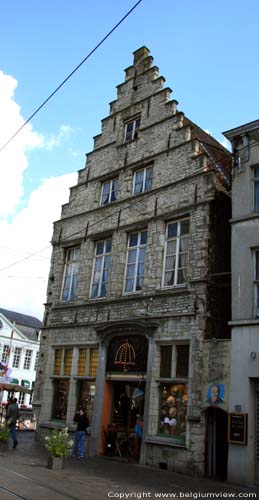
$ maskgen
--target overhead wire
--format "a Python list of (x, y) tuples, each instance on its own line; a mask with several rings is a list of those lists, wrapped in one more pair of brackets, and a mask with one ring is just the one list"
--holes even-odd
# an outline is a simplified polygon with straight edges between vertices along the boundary
[(104, 42), (123, 22), (134, 10), (143, 0), (138, 0), (135, 4), (117, 23), (102, 39), (87, 55), (69, 74), (43, 102), (29, 117), (5, 143), (1, 146), (0, 151), (1, 152), (6, 148), (8, 144), (12, 141), (32, 119), (49, 101), (63, 86), (75, 73), (91, 56)]

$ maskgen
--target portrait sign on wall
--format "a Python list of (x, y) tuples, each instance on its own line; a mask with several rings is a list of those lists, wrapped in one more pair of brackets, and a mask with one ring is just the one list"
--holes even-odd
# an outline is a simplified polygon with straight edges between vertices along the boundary
[(223, 384), (218, 384), (212, 383), (214, 384), (210, 384), (207, 390), (207, 398), (206, 400), (207, 404), (214, 405), (219, 405), (223, 403), (224, 403), (225, 391), (225, 385)]

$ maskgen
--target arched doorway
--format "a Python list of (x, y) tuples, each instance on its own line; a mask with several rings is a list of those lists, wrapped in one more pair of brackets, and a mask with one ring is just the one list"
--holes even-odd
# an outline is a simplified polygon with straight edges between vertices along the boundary
[(147, 360), (148, 354), (148, 338), (144, 335), (117, 335), (112, 337), (107, 347), (107, 357), (105, 375), (102, 420), (103, 438), (101, 443), (103, 452), (107, 455), (114, 456), (121, 458), (125, 457), (138, 460), (140, 452), (141, 438), (137, 439), (134, 430), (136, 422), (143, 422), (144, 412), (146, 381)]
[(206, 468), (207, 476), (211, 478), (223, 480), (227, 480), (228, 442), (228, 413), (221, 409), (216, 407), (208, 407), (206, 413), (207, 422), (206, 463)]

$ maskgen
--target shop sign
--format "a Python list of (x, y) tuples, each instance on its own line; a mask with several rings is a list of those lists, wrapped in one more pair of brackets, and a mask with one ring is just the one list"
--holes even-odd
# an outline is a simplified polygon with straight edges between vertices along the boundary
[(228, 420), (228, 442), (231, 444), (243, 445), (247, 445), (247, 414), (245, 413), (229, 413)]

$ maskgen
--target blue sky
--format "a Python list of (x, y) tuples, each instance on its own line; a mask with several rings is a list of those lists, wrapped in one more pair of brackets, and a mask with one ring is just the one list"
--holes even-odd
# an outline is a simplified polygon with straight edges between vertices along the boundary
[[(0, 306), (40, 316), (45, 296), (49, 255), (48, 250), (34, 258), (35, 266), (31, 265), (32, 259), (12, 267), (12, 263), (48, 245), (52, 231), (52, 221), (59, 217), (61, 203), (68, 201), (68, 186), (76, 181), (75, 172), (85, 165), (85, 154), (93, 148), (93, 136), (101, 132), (100, 120), (109, 114), (109, 102), (116, 98), (116, 86), (124, 80), (124, 69), (133, 62), (132, 52), (143, 45), (148, 47), (168, 86), (173, 90), (172, 98), (179, 100), (178, 109), (183, 111), (190, 119), (223, 142), (221, 132), (258, 118), (259, 97), (258, 34), (259, 3), (255, 0), (234, 0), (211, 2), (199, 0), (143, 0), (139, 6), (34, 118), (28, 131), (20, 134), (19, 140), (15, 139), (0, 157), (0, 181), (5, 178), (5, 194), (0, 211), (0, 229), (5, 241), (0, 246), (1, 268), (9, 266), (7, 270), (1, 271), (0, 278), (5, 280), (5, 292), (0, 298)], [(72, 2), (59, 0), (42, 2), (14, 0), (2, 3), (0, 23), (0, 69), (5, 87), (16, 87), (0, 103), (2, 119), (0, 146), (63, 80), (134, 4), (134, 0), (93, 2), (78, 0)], [(36, 215), (44, 220), (46, 231), (31, 237), (30, 226), (34, 227)], [(42, 284), (33, 293), (33, 301), (29, 294), (21, 301), (20, 294), (29, 287), (32, 291), (36, 279)], [(8, 183), (6, 176), (6, 167), (12, 154), (14, 159), (8, 168)], [(49, 192), (48, 201), (44, 200), (43, 192)], [(15, 156), (19, 147), (22, 160)], [(15, 287), (19, 290), (16, 297), (12, 294)], [(20, 235), (17, 241), (17, 227)]]

